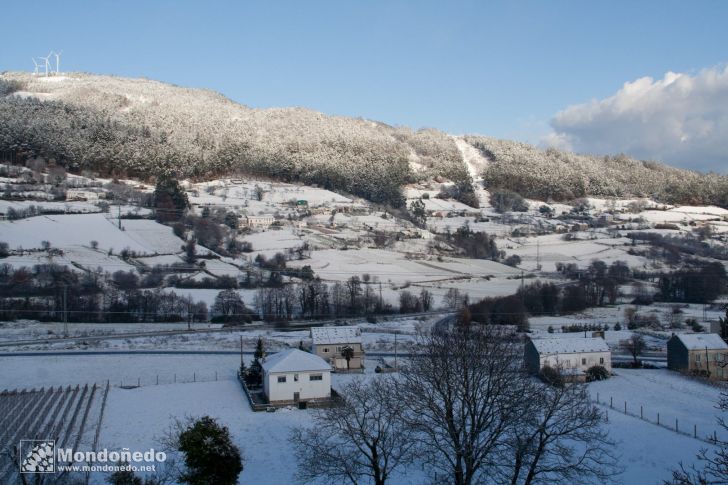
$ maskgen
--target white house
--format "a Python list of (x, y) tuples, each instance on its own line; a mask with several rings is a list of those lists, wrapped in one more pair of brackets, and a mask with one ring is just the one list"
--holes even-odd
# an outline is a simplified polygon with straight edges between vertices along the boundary
[(68, 189), (66, 192), (66, 200), (70, 200), (91, 201), (99, 200), (99, 193), (87, 190), (79, 189)]
[(525, 346), (525, 364), (531, 372), (537, 373), (545, 366), (559, 369), (566, 373), (573, 374), (582, 374), (591, 367), (597, 365), (605, 367), (611, 373), (611, 352), (605, 340), (601, 338), (559, 337), (552, 338), (539, 338), (529, 339)]
[(713, 379), (728, 380), (728, 344), (716, 333), (704, 334), (696, 333), (684, 334), (673, 334), (667, 343), (667, 363), (669, 369), (701, 375), (704, 375)]
[[(312, 350), (314, 354), (324, 359), (332, 365), (335, 370), (342, 370), (361, 369), (363, 365), (364, 355), (362, 344), (361, 330), (357, 327), (353, 326), (328, 326), (326, 327), (312, 327), (310, 330), (313, 346)], [(347, 353), (350, 358), (347, 363)]]
[(268, 227), (275, 222), (275, 216), (267, 214), (265, 215), (258, 215), (256, 216), (252, 215), (248, 215), (243, 218), (243, 221), (247, 227)]
[(309, 401), (326, 400), (331, 399), (331, 366), (318, 356), (296, 349), (288, 349), (272, 355), (266, 359), (262, 366), (264, 374), (263, 381), (264, 392), (268, 400), (272, 404), (300, 403)]

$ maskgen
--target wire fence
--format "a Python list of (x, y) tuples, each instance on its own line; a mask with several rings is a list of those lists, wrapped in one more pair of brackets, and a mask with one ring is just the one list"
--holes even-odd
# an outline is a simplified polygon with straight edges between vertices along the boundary
[[(649, 408), (645, 409), (645, 405), (634, 406), (630, 406), (628, 402), (623, 400), (617, 401), (611, 396), (604, 398), (597, 392), (596, 397), (597, 404), (625, 415), (636, 418), (671, 431), (712, 445), (716, 445), (722, 443), (722, 438), (719, 437), (716, 429), (708, 430), (698, 428), (697, 424), (691, 423), (680, 422), (678, 418), (669, 416), (664, 413), (657, 412)], [(609, 413), (607, 410), (606, 415), (606, 420), (609, 421)]]
[(234, 369), (229, 371), (199, 372), (164, 374), (149, 375), (142, 377), (126, 377), (113, 381), (108, 381), (111, 387), (114, 387), (126, 389), (158, 385), (178, 384), (232, 380), (237, 380), (237, 374)]

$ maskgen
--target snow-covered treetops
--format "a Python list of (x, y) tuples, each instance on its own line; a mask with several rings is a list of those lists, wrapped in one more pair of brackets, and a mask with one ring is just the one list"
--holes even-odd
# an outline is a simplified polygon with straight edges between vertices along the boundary
[[(234, 102), (213, 91), (183, 88), (155, 81), (75, 73), (57, 77), (36, 77), (26, 73), (0, 73), (0, 151), (51, 158), (72, 169), (145, 178), (162, 175), (202, 179), (237, 174), (262, 175), (288, 181), (297, 181), (356, 194), (376, 202), (402, 204), (402, 184), (440, 176), (469, 188), (470, 176), (453, 137), (434, 129), (415, 131), (368, 120), (326, 115), (302, 108), (254, 109)], [(550, 150), (545, 152), (523, 144), (477, 137), (464, 138), (492, 160), (484, 176), (487, 184), (521, 192), (524, 196), (560, 199), (584, 195), (652, 194), (666, 198), (715, 203), (728, 201), (728, 183), (725, 178), (669, 168), (655, 163), (645, 163), (621, 157), (609, 158), (584, 157)]]
[(623, 155), (607, 156), (580, 155), (551, 148), (545, 150), (523, 143), (478, 136), (466, 136), (465, 140), (480, 150), (490, 162), (483, 175), (486, 186), (511, 190), (527, 197), (542, 200), (567, 200), (587, 196), (618, 197), (643, 196), (670, 203), (700, 205), (709, 203), (728, 207), (728, 177), (674, 168), (652, 161), (640, 161)]

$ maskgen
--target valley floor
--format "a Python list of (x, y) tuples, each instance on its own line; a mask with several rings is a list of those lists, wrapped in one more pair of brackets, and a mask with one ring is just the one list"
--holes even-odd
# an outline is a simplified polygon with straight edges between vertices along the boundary
[[(242, 450), (246, 460), (245, 469), (240, 478), (241, 483), (285, 484), (294, 482), (296, 462), (288, 437), (292, 427), (309, 423), (312, 410), (283, 409), (273, 413), (252, 413), (236, 377), (239, 355), (130, 355), (40, 356), (1, 356), (0, 363), (3, 369), (2, 388), (33, 387), (91, 382), (110, 382), (112, 386), (100, 434), (100, 447), (142, 449), (156, 446), (175, 417), (211, 415), (229, 427), (234, 440)], [(630, 407), (643, 405), (647, 414), (660, 412), (663, 420), (669, 422), (679, 417), (681, 427), (692, 429), (693, 423), (706, 434), (717, 428), (714, 423), (716, 412), (714, 405), (721, 389), (701, 382), (687, 379), (666, 370), (638, 370), (616, 369), (614, 377), (608, 381), (588, 384), (593, 397), (599, 392), (602, 403), (612, 395), (616, 409), (627, 399)], [(669, 470), (681, 462), (687, 465), (695, 463), (695, 455), (706, 443), (631, 416), (627, 416), (606, 405), (601, 408), (608, 413), (609, 422), (605, 425), (616, 442), (621, 464), (626, 468), (617, 481), (627, 484), (656, 484), (669, 477)], [(426, 478), (418, 464), (391, 478), (394, 484), (426, 483)], [(377, 361), (367, 360), (368, 373), (364, 375), (335, 375), (333, 385), (338, 386), (350, 379), (378, 377), (371, 372)], [(124, 389), (122, 385), (142, 384), (140, 388)], [(103, 483), (103, 477), (95, 476), (94, 483)]]

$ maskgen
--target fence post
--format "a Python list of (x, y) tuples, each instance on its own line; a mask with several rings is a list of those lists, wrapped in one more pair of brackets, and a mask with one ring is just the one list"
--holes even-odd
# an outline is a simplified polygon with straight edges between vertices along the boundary
[(610, 395), (610, 408), (613, 408), (613, 399)]
[(659, 426), (660, 422), (660, 415), (658, 411), (657, 416), (657, 423)]
[(640, 405), (640, 418), (643, 419), (644, 419), (643, 416), (643, 405)]
[(678, 420), (676, 417), (675, 422), (675, 428), (676, 432), (679, 432), (678, 427)]
[(627, 403), (625, 400), (624, 405), (624, 413), (627, 414)]
[(196, 382), (196, 373), (193, 373), (193, 382)]
[(156, 375), (156, 385), (159, 385), (159, 375)]
[(176, 372), (174, 375), (174, 383), (176, 383)]
[(694, 425), (694, 438), (697, 438), (697, 425)]
[(597, 394), (597, 403), (600, 403), (600, 399), (598, 391)]
[(218, 379), (218, 373), (219, 372), (215, 371), (215, 381), (219, 380)]
[(714, 429), (713, 438), (714, 443), (717, 442), (717, 433)]

